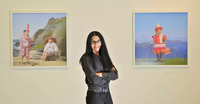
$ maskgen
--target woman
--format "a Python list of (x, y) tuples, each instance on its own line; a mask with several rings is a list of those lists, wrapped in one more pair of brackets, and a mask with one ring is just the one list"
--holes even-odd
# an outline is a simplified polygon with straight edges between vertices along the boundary
[(26, 57), (26, 61), (27, 63), (30, 55), (30, 49), (31, 47), (29, 33), (29, 25), (27, 25), (27, 30), (26, 28), (23, 32), (23, 34), (20, 39), (20, 50), (21, 60), (21, 64), (26, 64), (24, 63), (23, 62), (23, 58)]
[(150, 43), (153, 44), (155, 42), (156, 42), (153, 49), (153, 53), (157, 55), (157, 61), (160, 62), (161, 62), (162, 54), (163, 52), (164, 54), (164, 49), (166, 48), (165, 41), (167, 39), (165, 35), (161, 33), (162, 29), (162, 27), (157, 23), (155, 30), (156, 34), (152, 36), (152, 37), (154, 41)]
[(106, 46), (103, 36), (99, 32), (95, 31), (93, 31), (88, 35), (86, 45), (86, 50), (84, 54), (82, 56), (80, 60), (80, 64), (81, 64), (86, 77), (85, 80), (88, 87), (86, 99), (86, 103), (89, 104), (113, 104), (113, 103), (109, 89), (109, 84), (111, 80), (115, 80), (118, 79), (118, 72), (112, 62), (109, 56)]
[(52, 37), (47, 37), (44, 41), (44, 46), (45, 44), (44, 50), (43, 57), (42, 55), (41, 61), (45, 61), (47, 57), (47, 56), (51, 56), (59, 54), (58, 53), (58, 48), (56, 44), (57, 44), (56, 38)]

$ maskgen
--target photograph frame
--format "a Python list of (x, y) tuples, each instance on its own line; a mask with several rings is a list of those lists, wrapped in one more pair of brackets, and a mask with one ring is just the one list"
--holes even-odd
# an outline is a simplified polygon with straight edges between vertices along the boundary
[[(49, 11), (41, 10), (36, 10), (38, 11), (30, 10), (10, 10), (9, 13), (9, 23), (10, 39), (10, 68), (15, 69), (65, 69), (69, 67), (68, 64), (69, 66), (68, 61), (69, 61), (68, 58), (69, 60), (68, 55), (69, 57), (68, 53), (69, 54), (68, 50), (70, 49), (68, 49), (69, 43), (69, 12), (65, 10), (47, 10)], [(66, 22), (65, 20), (66, 26), (66, 41), (65, 39), (66, 43), (66, 65), (64, 66), (65, 65), (61, 66), (36, 66), (32, 67), (32, 66), (25, 67), (25, 66), (22, 67), (18, 66), (20, 67), (15, 67), (13, 64), (13, 46), (12, 48), (13, 42), (13, 24), (12, 26), (13, 22), (12, 20), (13, 18), (13, 13), (65, 13), (66, 15)]]
[[(190, 28), (189, 25), (189, 11), (187, 10), (133, 10), (132, 13), (132, 67), (137, 68), (176, 68), (174, 67), (179, 68), (188, 68), (190, 63), (189, 58), (190, 60), (189, 47), (189, 35), (188, 35), (190, 31), (189, 28)], [(135, 13), (187, 13), (187, 65), (136, 65), (135, 62), (136, 62), (135, 59)]]

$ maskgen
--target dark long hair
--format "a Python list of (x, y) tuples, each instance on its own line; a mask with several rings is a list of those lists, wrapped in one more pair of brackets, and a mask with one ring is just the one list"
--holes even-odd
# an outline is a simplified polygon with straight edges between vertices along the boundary
[(79, 62), (81, 63), (79, 64), (82, 64), (82, 60), (81, 60), (84, 55), (88, 55), (91, 59), (93, 61), (92, 55), (93, 53), (94, 55), (93, 50), (91, 46), (91, 40), (93, 36), (98, 36), (100, 39), (101, 43), (101, 47), (99, 51), (99, 55), (104, 68), (110, 68), (110, 69), (114, 66), (110, 58), (105, 42), (103, 37), (101, 33), (97, 31), (93, 31), (88, 35), (86, 43), (86, 50), (82, 57), (81, 57)]

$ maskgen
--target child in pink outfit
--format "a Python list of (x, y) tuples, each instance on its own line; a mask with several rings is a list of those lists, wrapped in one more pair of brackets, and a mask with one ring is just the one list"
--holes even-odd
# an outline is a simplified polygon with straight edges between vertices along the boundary
[(26, 61), (28, 61), (30, 55), (30, 51), (31, 45), (30, 44), (29, 29), (29, 25), (27, 25), (28, 29), (25, 29), (23, 34), (20, 39), (20, 50), (21, 48), (20, 52), (21, 58), (21, 63), (23, 63), (23, 58), (26, 57)]
[(153, 53), (157, 55), (157, 61), (160, 62), (161, 62), (162, 54), (163, 52), (164, 54), (164, 50), (166, 47), (165, 40), (167, 39), (166, 35), (162, 34), (161, 30), (162, 32), (162, 27), (157, 23), (155, 30), (156, 34), (152, 36), (153, 40), (154, 41), (150, 43), (152, 44), (155, 43), (153, 50)]

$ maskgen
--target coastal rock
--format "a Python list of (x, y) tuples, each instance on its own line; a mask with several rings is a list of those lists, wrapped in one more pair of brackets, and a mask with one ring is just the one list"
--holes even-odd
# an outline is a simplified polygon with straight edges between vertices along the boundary
[(37, 44), (33, 47), (42, 46), (43, 46), (43, 48), (35, 49), (39, 52), (43, 52), (44, 46), (44, 39), (50, 36), (51, 36), (55, 37), (57, 41), (57, 45), (59, 50), (60, 55), (62, 56), (66, 56), (67, 52), (66, 54), (66, 40), (67, 42), (66, 35), (66, 17), (61, 17), (63, 18), (54, 19), (56, 18), (50, 18), (47, 24), (43, 29), (39, 29), (34, 35), (35, 36), (31, 37), (31, 43), (33, 44)]
[(55, 55), (51, 56), (47, 56), (46, 61), (54, 61), (59, 58), (58, 55)]

